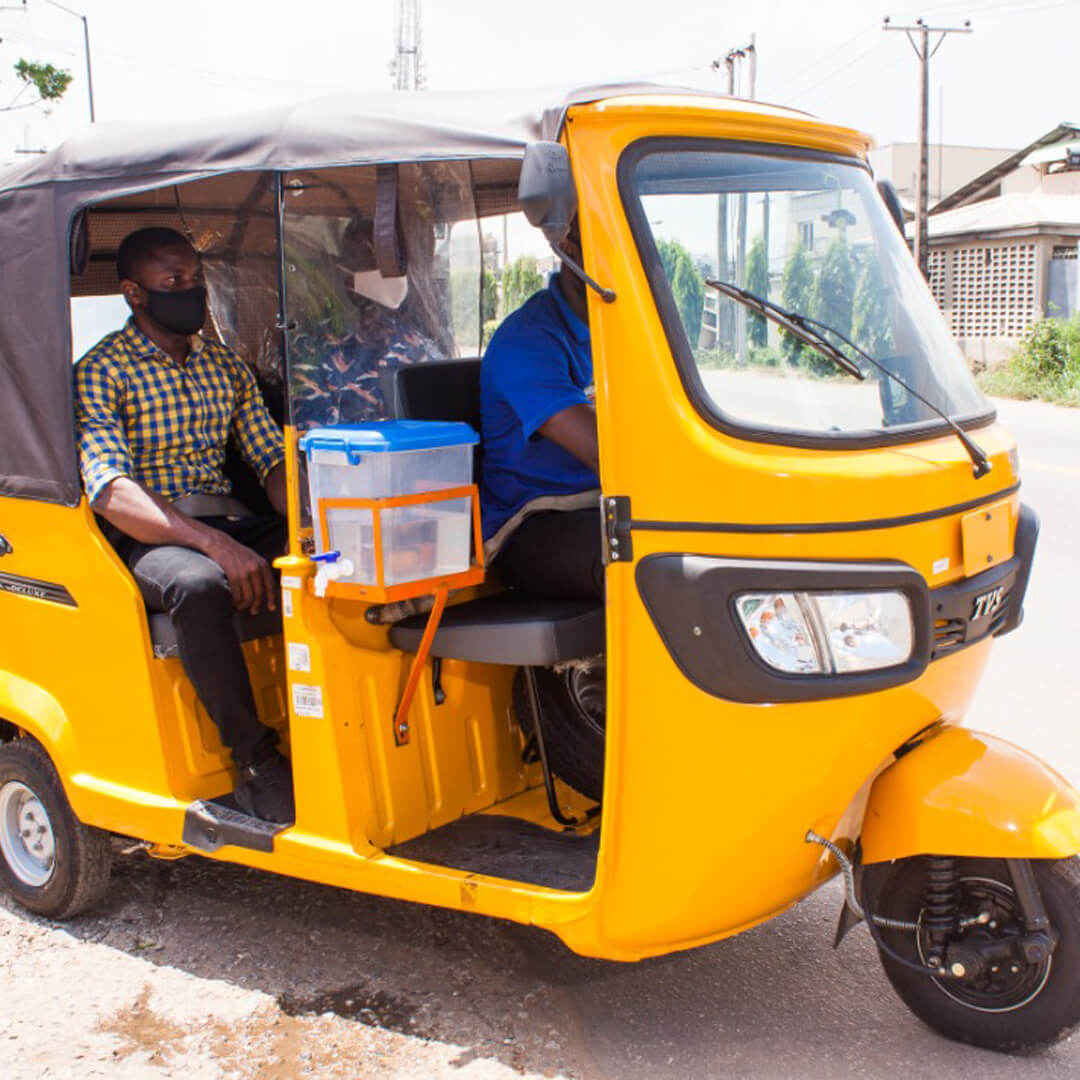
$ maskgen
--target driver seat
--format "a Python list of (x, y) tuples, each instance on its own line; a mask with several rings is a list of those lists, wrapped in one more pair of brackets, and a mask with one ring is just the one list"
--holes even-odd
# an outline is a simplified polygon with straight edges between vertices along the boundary
[[(575, 659), (599, 655), (605, 651), (605, 618), (603, 605), (590, 601), (523, 597), (509, 591), (446, 607), (431, 647), (431, 656), (442, 659), (454, 659), (526, 667), (545, 667)], [(391, 418), (449, 421), (463, 420), (480, 431), (480, 358), (407, 365), (382, 371), (380, 378), (383, 396)], [(390, 641), (404, 652), (417, 652), (429, 616), (422, 614), (408, 617), (391, 626)], [(476, 480), (482, 463), (478, 454)]]

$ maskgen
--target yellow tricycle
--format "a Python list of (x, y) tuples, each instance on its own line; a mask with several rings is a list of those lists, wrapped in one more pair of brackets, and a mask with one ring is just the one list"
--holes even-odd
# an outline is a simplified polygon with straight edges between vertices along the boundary
[[(154, 858), (200, 855), (330, 885), (535, 924), (583, 955), (627, 961), (718, 941), (781, 913), (840, 872), (846, 892), (839, 936), (864, 921), (897, 993), (924, 1021), (951, 1037), (1006, 1051), (1049, 1045), (1080, 1020), (1080, 803), (1065, 780), (1023, 750), (960, 726), (997, 637), (1018, 627), (1039, 526), (1021, 502), (1016, 447), (977, 388), (907, 249), (896, 196), (869, 171), (867, 137), (792, 110), (693, 91), (629, 85), (545, 95), (347, 97), (178, 130), (94, 129), (0, 177), (0, 625), (0, 884), (26, 908), (57, 919), (83, 912), (107, 889), (112, 833), (135, 839)], [(169, 616), (150, 612), (81, 490), (73, 420), (72, 364), (119, 316), (115, 255), (121, 238), (145, 224), (179, 229), (200, 252), (211, 299), (204, 335), (223, 341), (250, 365), (286, 434), (289, 552), (280, 559), (280, 614), (236, 619), (261, 720), (280, 731), (295, 783), (295, 824), (246, 816), (230, 800), (236, 768), (183, 671)], [(601, 511), (604, 601), (529, 599), (501, 586), (476, 518), (482, 443), (479, 379), (485, 340), (529, 273), (542, 269), (577, 218), (594, 369), (601, 489), (582, 496)], [(357, 218), (371, 221), (409, 290), (396, 343), (420, 331), (431, 347), (409, 364), (392, 348), (376, 355), (364, 393), (418, 442), (365, 446), (310, 411), (330, 393), (341, 350), (370, 348), (370, 329), (341, 297), (340, 248)], [(238, 468), (232, 494), (242, 503), (250, 486)]]

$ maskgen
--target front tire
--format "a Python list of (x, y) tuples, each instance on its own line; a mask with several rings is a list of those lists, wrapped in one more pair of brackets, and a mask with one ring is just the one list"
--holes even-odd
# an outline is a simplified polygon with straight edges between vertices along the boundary
[[(591, 664), (569, 665), (557, 671), (552, 668), (534, 668), (547, 756), (553, 774), (577, 791), (596, 802), (602, 800), (606, 743), (606, 666), (602, 660)], [(523, 670), (518, 669), (513, 686), (514, 708), (520, 727), (527, 738), (532, 735), (532, 718)]]
[[(900, 998), (921, 1020), (948, 1038), (997, 1051), (1029, 1054), (1062, 1040), (1080, 1021), (1080, 858), (1029, 861), (1052, 928), (1059, 936), (1053, 954), (1039, 964), (1011, 958), (972, 978), (939, 978), (908, 968), (884, 951), (880, 953), (884, 970)], [(959, 882), (957, 911), (968, 927), (960, 933), (970, 940), (1001, 942), (1023, 933), (1022, 916), (1009, 869), (1003, 860), (957, 859)], [(922, 857), (867, 867), (863, 892), (873, 914), (921, 924), (923, 916), (923, 893), (928, 861)], [(925, 933), (878, 928), (877, 934), (885, 945), (907, 961), (922, 965), (929, 949)], [(992, 913), (992, 922), (983, 926), (970, 922), (982, 912)]]
[(108, 885), (112, 856), (110, 838), (106, 832), (86, 826), (75, 817), (53, 764), (40, 744), (28, 737), (0, 746), (0, 886), (29, 911), (57, 920), (67, 919), (89, 909), (101, 899)]

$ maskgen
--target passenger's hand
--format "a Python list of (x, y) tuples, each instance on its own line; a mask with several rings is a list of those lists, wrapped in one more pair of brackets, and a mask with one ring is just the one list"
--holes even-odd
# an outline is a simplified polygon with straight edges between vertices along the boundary
[(237, 609), (256, 615), (264, 606), (271, 611), (276, 610), (276, 587), (270, 564), (254, 551), (225, 534), (213, 529), (215, 535), (207, 539), (204, 552), (220, 566), (226, 575)]

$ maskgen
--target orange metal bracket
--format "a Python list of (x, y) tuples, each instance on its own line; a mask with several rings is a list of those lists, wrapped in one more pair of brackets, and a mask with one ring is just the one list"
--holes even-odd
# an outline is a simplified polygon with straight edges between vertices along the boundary
[(446, 605), (449, 590), (446, 585), (441, 585), (434, 590), (435, 600), (419, 647), (416, 654), (399, 704), (394, 717), (394, 735), (396, 746), (408, 744), (410, 737), (408, 714), (436, 632)]

